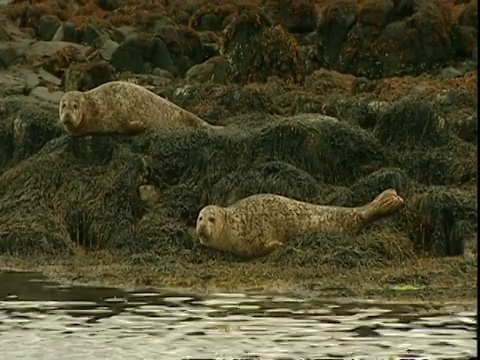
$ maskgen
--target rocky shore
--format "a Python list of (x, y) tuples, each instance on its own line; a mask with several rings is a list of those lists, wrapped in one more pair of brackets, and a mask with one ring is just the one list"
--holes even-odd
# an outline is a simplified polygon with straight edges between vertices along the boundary
[[(402, 1), (378, 0), (149, 1), (144, 3), (128, 0), (34, 1), (0, 0), (0, 268), (39, 270), (63, 280), (126, 286), (164, 286), (229, 289), (294, 290), (336, 296), (462, 300), (475, 300), (477, 275), (477, 2), (437, 0)], [(377, 193), (391, 186), (406, 200), (401, 213), (376, 222), (357, 237), (318, 234), (293, 240), (287, 247), (265, 258), (245, 262), (199, 245), (191, 235), (198, 211), (207, 204), (227, 205), (250, 194), (270, 192), (318, 204), (357, 206), (372, 200)], [(106, 136), (71, 138), (58, 126), (58, 103), (63, 93), (74, 89), (84, 91), (116, 79), (134, 81), (216, 125), (226, 125), (225, 130), (214, 134), (192, 129), (152, 131), (132, 137)]]

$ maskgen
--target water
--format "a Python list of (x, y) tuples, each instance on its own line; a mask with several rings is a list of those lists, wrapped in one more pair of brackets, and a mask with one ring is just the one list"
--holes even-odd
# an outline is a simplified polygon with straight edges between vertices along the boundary
[(426, 357), (430, 359), (464, 359), (476, 354), (476, 311), (465, 311), (455, 307), (441, 308), (417, 304), (382, 304), (371, 302), (336, 302), (324, 300), (304, 300), (288, 296), (257, 294), (214, 294), (206, 296), (168, 292), (129, 292), (111, 288), (67, 287), (48, 281), (38, 273), (0, 272), (0, 340), (1, 358), (8, 359), (250, 359), (283, 359), (322, 358), (374, 359)]

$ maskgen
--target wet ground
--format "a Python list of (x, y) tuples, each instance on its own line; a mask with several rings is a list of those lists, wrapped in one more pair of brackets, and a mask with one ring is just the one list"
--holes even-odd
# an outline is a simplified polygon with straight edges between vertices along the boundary
[(462, 305), (441, 305), (339, 301), (316, 299), (303, 299), (285, 295), (218, 293), (206, 296), (170, 291), (125, 291), (121, 289), (62, 285), (47, 280), (43, 275), (36, 273), (2, 271), (0, 275), (0, 343), (3, 358), (24, 359), (194, 359), (231, 359), (235, 358), (290, 359), (329, 357), (334, 358), (398, 358), (427, 357), (431, 359), (463, 359), (476, 355), (476, 310)]

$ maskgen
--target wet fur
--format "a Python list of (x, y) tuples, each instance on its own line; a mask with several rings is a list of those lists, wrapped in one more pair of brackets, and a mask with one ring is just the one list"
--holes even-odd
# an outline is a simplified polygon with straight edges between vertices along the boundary
[(360, 207), (339, 207), (315, 205), (272, 194), (258, 194), (243, 199), (228, 207), (223, 207), (212, 205), (204, 207), (200, 212), (197, 219), (196, 234), (202, 244), (214, 248), (248, 258), (266, 255), (277, 249), (294, 236), (316, 232), (333, 233), (358, 233), (369, 223), (380, 217), (388, 215), (398, 210), (403, 204), (403, 199), (392, 189), (388, 189), (377, 196), (372, 202)]
[[(60, 102), (59, 109), (60, 122), (72, 136), (82, 136), (94, 134), (114, 134), (135, 135), (150, 127), (191, 127), (207, 129), (214, 129), (219, 127), (211, 125), (194, 114), (159, 96), (139, 85), (122, 81), (112, 81), (85, 92), (72, 91), (65, 93)], [(71, 124), (67, 122), (69, 114), (75, 119)]]

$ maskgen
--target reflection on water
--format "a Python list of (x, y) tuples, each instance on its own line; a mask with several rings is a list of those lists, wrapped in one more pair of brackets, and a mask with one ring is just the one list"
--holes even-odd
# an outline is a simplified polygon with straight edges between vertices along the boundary
[(476, 354), (476, 313), (450, 309), (432, 308), (425, 305), (358, 303), (337, 303), (330, 301), (304, 300), (291, 297), (248, 294), (213, 294), (206, 297), (168, 292), (126, 292), (118, 289), (83, 287), (67, 287), (46, 281), (41, 275), (32, 273), (0, 272), (0, 347), (3, 359), (290, 359), (313, 358), (386, 359), (390, 356), (406, 358), (423, 357), (443, 359), (467, 358)]

